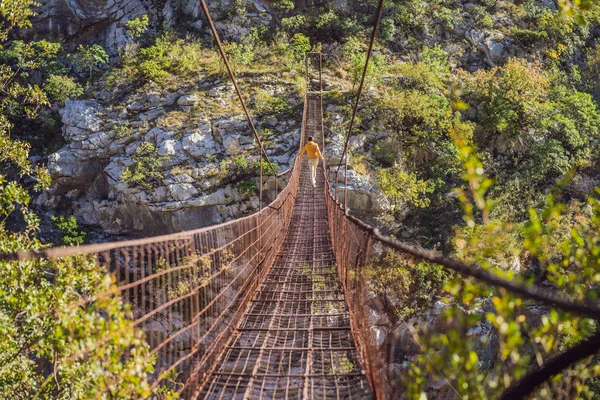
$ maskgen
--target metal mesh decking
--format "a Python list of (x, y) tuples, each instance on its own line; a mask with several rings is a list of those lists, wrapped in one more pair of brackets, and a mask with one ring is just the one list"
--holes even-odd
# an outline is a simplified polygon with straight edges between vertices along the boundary
[[(323, 171), (320, 164), (317, 176), (317, 186), (313, 188), (307, 163), (304, 163), (291, 223), (282, 248), (272, 268), (247, 310), (201, 396), (208, 399), (367, 399), (373, 397), (368, 383), (359, 365), (350, 326), (350, 319), (330, 240)], [(306, 135), (314, 136), (317, 143), (321, 143), (321, 96), (308, 94), (307, 98)]]

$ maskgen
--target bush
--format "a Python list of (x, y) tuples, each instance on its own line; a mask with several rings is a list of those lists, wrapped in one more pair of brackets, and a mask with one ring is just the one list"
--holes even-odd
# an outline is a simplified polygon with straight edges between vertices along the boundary
[(295, 8), (295, 3), (291, 0), (274, 0), (273, 5), (276, 9), (283, 10), (291, 10)]
[(255, 57), (253, 47), (247, 44), (235, 42), (226, 42), (223, 46), (229, 60), (233, 66), (240, 65), (248, 65), (252, 63)]
[(384, 18), (381, 22), (379, 35), (382, 41), (388, 41), (392, 39), (393, 39), (395, 32), (395, 24), (393, 19), (389, 18)]
[(152, 189), (154, 183), (164, 177), (162, 173), (157, 169), (161, 167), (166, 157), (163, 156), (159, 156), (155, 146), (148, 142), (142, 142), (137, 148), (135, 153), (132, 157), (135, 163), (121, 172), (121, 179), (124, 183), (129, 184), (138, 185), (146, 189)]
[(273, 96), (269, 95), (266, 91), (259, 90), (250, 103), (251, 108), (252, 107), (256, 114), (261, 115), (265, 115), (286, 113), (290, 113), (290, 108), (285, 98), (281, 97)]
[(65, 244), (70, 246), (79, 245), (83, 244), (86, 236), (86, 232), (78, 229), (77, 219), (73, 216), (52, 216), (51, 219), (55, 224), (58, 229), (62, 232), (63, 236), (62, 240)]
[(91, 80), (93, 75), (94, 70), (95, 70), (101, 66), (107, 64), (109, 61), (109, 57), (104, 48), (96, 44), (92, 44), (94, 45), (86, 46), (80, 45), (77, 50), (75, 57), (75, 63), (83, 70), (89, 70), (89, 80)]
[(287, 18), (281, 18), (281, 29), (287, 33), (294, 33), (301, 30), (306, 24), (306, 17), (303, 15), (298, 15)]
[(311, 48), (310, 39), (304, 35), (300, 33), (296, 33), (290, 40), (289, 48), (291, 52), (297, 60), (303, 60), (305, 56), (305, 52), (310, 51)]
[(391, 168), (379, 169), (376, 174), (377, 184), (391, 204), (393, 215), (400, 215), (404, 210), (410, 206), (421, 208), (429, 206), (430, 200), (424, 196), (432, 191), (431, 182), (420, 180), (415, 173), (407, 173), (397, 168)]
[(238, 183), (238, 188), (240, 189), (242, 196), (247, 197), (257, 193), (258, 191), (258, 187), (254, 181), (247, 179), (249, 180), (244, 180)]
[(59, 103), (63, 103), (69, 99), (76, 99), (84, 94), (83, 87), (72, 79), (71, 77), (58, 75), (51, 75), (46, 81), (43, 87), (45, 92), (51, 100)]
[(448, 272), (441, 266), (422, 261), (395, 251), (387, 250), (384, 254), (373, 260), (367, 268), (368, 276), (375, 293), (387, 299), (394, 299), (392, 307), (397, 317), (404, 318), (411, 318), (415, 313), (429, 309), (441, 297), (446, 295), (444, 288), (454, 274)]
[(149, 21), (148, 15), (143, 15), (143, 16), (130, 20), (125, 24), (126, 28), (130, 35), (134, 40), (139, 40), (146, 31), (148, 27)]
[(189, 76), (199, 71), (201, 67), (200, 58), (201, 46), (199, 42), (189, 42), (175, 38), (170, 32), (165, 32), (159, 36), (151, 46), (144, 48), (139, 51), (136, 63), (136, 68), (138, 76), (146, 81), (151, 81), (161, 84), (166, 83), (172, 75), (184, 77)]

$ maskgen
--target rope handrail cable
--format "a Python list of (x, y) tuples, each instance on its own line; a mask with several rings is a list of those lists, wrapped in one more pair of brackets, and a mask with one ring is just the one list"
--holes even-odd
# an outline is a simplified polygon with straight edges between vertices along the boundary
[(244, 100), (233, 71), (223, 48), (221, 41), (207, 6), (205, 0), (201, 0), (201, 6), (206, 17), (210, 28), (218, 48), (220, 55), (223, 60), (235, 90), (254, 136), (258, 143), (261, 151), (268, 163), (274, 175), (277, 175), (275, 168), (271, 162), (264, 148), (262, 141), (259, 136), (251, 116), (250, 115)]
[[(340, 203), (336, 201), (337, 206), (344, 211), (346, 217), (363, 231), (367, 231), (378, 241), (394, 249), (421, 259), (432, 262), (459, 273), (464, 276), (468, 276), (496, 287), (500, 287), (530, 299), (553, 305), (562, 310), (571, 312), (600, 321), (600, 307), (576, 302), (557, 293), (532, 284), (527, 285), (506, 280), (482, 268), (476, 264), (470, 264), (451, 258), (445, 257), (434, 251), (416, 247), (380, 233), (378, 228), (372, 226), (351, 215)], [(329, 195), (334, 199), (330, 191)]]
[[(349, 141), (352, 135), (352, 131), (359, 104), (362, 94), (364, 83), (366, 76), (370, 59), (371, 58), (372, 50), (383, 10), (384, 0), (379, 0), (375, 24), (373, 28), (367, 53), (364, 67), (353, 110), (344, 146), (344, 150), (340, 159), (340, 163), (344, 159), (345, 172), (344, 183), (344, 208), (347, 208), (347, 175), (348, 161), (346, 155), (348, 152)], [(336, 199), (337, 197), (337, 186), (338, 176), (341, 164), (339, 164), (335, 174), (336, 192)]]
[(574, 364), (597, 353), (600, 346), (600, 331), (589, 338), (580, 342), (564, 352), (550, 359), (539, 369), (527, 375), (513, 385), (506, 389), (499, 400), (521, 399), (526, 398), (534, 391), (536, 387), (550, 379), (551, 377), (556, 375), (569, 366)]

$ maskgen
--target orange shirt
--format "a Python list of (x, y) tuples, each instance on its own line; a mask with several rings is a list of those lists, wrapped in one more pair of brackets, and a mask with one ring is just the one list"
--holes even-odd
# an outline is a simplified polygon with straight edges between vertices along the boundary
[(300, 156), (306, 152), (308, 156), (308, 160), (313, 159), (323, 158), (323, 156), (320, 151), (318, 146), (315, 142), (311, 141), (310, 141), (306, 143), (299, 155)]

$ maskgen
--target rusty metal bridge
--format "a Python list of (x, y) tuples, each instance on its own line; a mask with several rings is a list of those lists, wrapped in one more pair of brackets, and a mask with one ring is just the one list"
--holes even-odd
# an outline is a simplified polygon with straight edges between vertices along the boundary
[[(599, 320), (600, 311), (597, 307), (576, 303), (540, 288), (504, 280), (477, 266), (442, 257), (437, 253), (413, 247), (380, 234), (378, 230), (351, 216), (337, 198), (337, 190), (331, 187), (325, 163), (319, 165), (317, 186), (313, 187), (306, 162), (299, 157), (290, 171), (265, 177), (260, 169), (260, 210), (253, 215), (211, 227), (145, 239), (54, 249), (2, 256), (14, 260), (36, 258), (55, 259), (81, 254), (116, 276), (120, 294), (131, 306), (133, 317), (130, 325), (144, 332), (148, 344), (157, 361), (151, 378), (152, 388), (168, 387), (186, 399), (390, 399), (399, 396), (399, 379), (389, 367), (395, 356), (393, 348), (377, 346), (373, 343), (366, 304), (372, 285), (365, 270), (385, 251), (396, 251), (443, 266), (463, 275), (561, 309)], [(306, 72), (307, 81), (300, 146), (312, 135), (324, 150), (321, 62), (321, 53), (307, 53)], [(508, 391), (504, 398), (521, 398), (564, 367), (590, 355), (589, 345), (597, 349), (600, 335), (596, 335), (562, 359), (550, 360), (543, 367), (524, 378)], [(263, 179), (276, 179), (276, 199), (266, 207), (262, 206)], [(256, 133), (231, 69), (230, 75), (252, 128)], [(289, 182), (279, 193), (278, 182), (285, 175)], [(270, 163), (257, 134), (261, 155)]]

